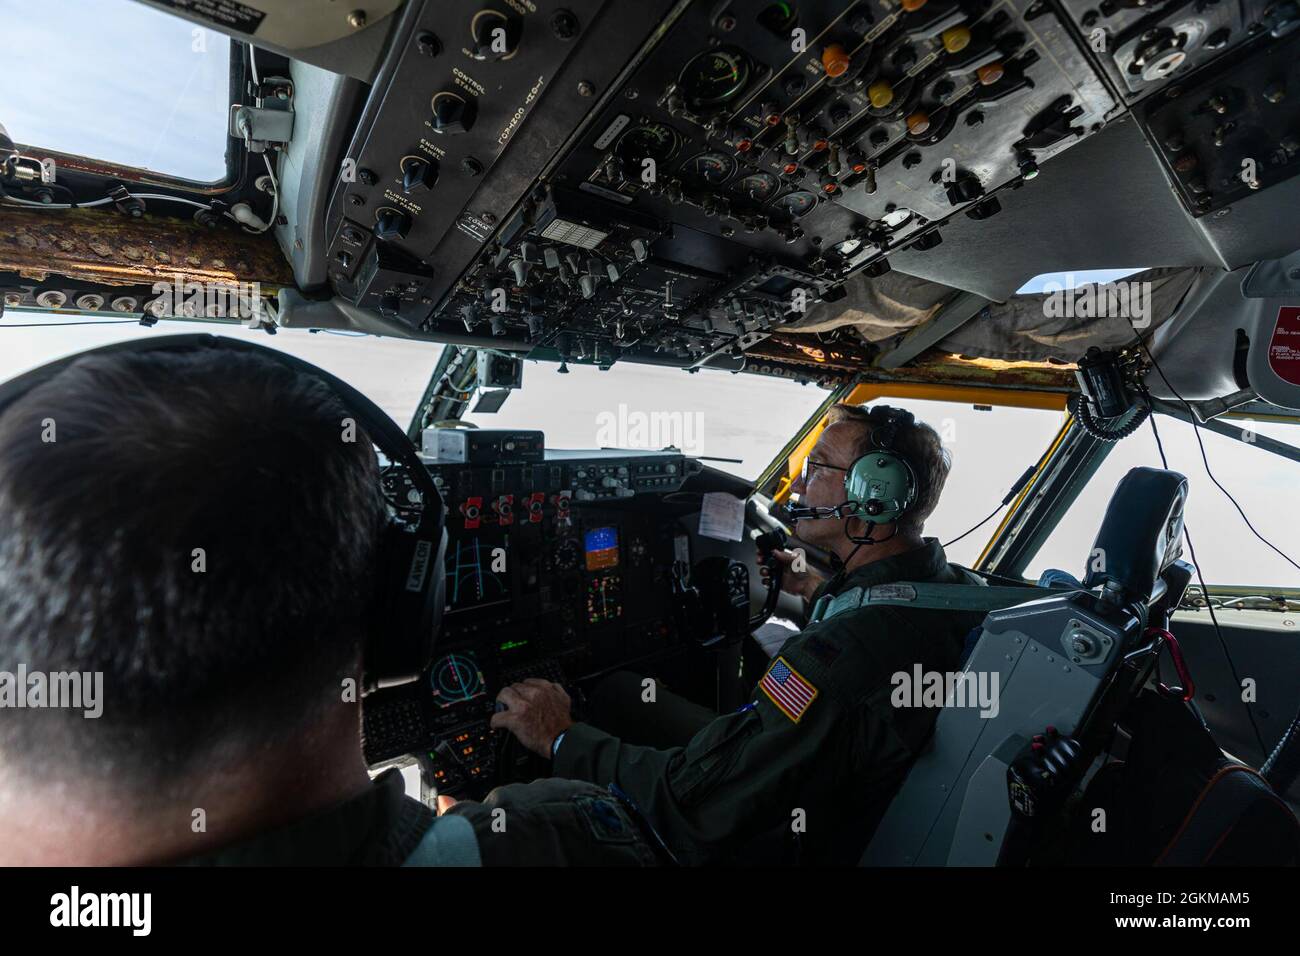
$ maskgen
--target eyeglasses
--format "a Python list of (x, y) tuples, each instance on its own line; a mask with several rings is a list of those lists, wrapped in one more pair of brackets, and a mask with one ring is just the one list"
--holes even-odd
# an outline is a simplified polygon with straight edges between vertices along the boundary
[(845, 472), (849, 469), (824, 462), (816, 461), (806, 457), (802, 465), (800, 479), (805, 483), (809, 480), (810, 474), (813, 468), (821, 467), (843, 472)]

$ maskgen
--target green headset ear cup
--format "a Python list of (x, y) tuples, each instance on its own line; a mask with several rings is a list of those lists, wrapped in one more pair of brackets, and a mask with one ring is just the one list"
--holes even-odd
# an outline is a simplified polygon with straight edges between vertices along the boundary
[(845, 517), (852, 516), (872, 524), (886, 524), (897, 520), (915, 503), (916, 481), (913, 469), (900, 454), (886, 449), (878, 449), (855, 460), (845, 475), (845, 496), (851, 506), (844, 511)]

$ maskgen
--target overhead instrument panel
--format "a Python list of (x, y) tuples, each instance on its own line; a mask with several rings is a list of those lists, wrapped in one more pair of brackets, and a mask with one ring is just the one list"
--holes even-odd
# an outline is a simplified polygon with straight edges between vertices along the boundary
[[(363, 129), (351, 153), (374, 182), (340, 186), (334, 207), (337, 290), (426, 334), (494, 343), (545, 358), (608, 366), (619, 360), (739, 369), (749, 353), (769, 356), (784, 373), (832, 376), (815, 354), (779, 336), (814, 300), (835, 301), (849, 277), (882, 275), (896, 250), (924, 253), (939, 246), (953, 216), (980, 221), (1000, 214), (1004, 190), (1026, 187), (1061, 153), (1132, 109), (1169, 143), (1166, 159), (1188, 210), (1199, 216), (1235, 194), (1223, 181), (1240, 159), (1232, 131), (1291, 122), (1285, 75), (1270, 85), (1254, 52), (1285, 46), (1296, 3), (1195, 4), (1024, 0), (827, 0), (589, 3), (442, 5), (424, 10), (381, 110)], [(1238, 56), (1248, 77), (1274, 90), (1273, 111), (1213, 89)], [(1280, 130), (1267, 161), (1279, 169), (1293, 160), (1288, 129)], [(420, 29), (443, 36), (439, 54), (420, 53)], [(1212, 123), (1219, 104), (1241, 115)], [(1225, 150), (1201, 157), (1205, 137)]]
[(729, 367), (743, 352), (797, 317), (810, 300), (835, 296), (843, 280), (858, 271), (883, 272), (889, 251), (900, 247), (931, 248), (942, 241), (942, 222), (956, 213), (978, 218), (997, 214), (997, 190), (1033, 178), (1041, 163), (1101, 126), (1119, 107), (1066, 23), (1048, 5), (984, 0), (881, 0), (872, 2), (690, 4), (601, 109), (447, 300), (437, 307), (427, 328), (472, 331), (485, 325), (498, 336), (517, 336), (551, 357), (606, 366), (620, 358)]
[(603, 0), (565, 0), (564, 4), (512, 0), (413, 0), (419, 12), (404, 19), (393, 41), (394, 56), (377, 84), (342, 164), (327, 213), (330, 281), (337, 293), (358, 304), (417, 329), (554, 154), (590, 110), (598, 91), (604, 91), (672, 5), (666, 1), (640, 0), (635, 4), (612, 4)]

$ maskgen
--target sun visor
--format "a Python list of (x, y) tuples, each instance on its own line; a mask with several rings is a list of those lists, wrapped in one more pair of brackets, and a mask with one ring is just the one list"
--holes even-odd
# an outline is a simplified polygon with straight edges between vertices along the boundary
[[(938, 342), (936, 348), (947, 353), (1010, 361), (1075, 361), (1093, 346), (1105, 349), (1132, 345), (1136, 331), (1146, 335), (1166, 321), (1186, 295), (1198, 273), (1196, 268), (1166, 268), (1149, 270), (1119, 281), (1014, 296), (1004, 303), (991, 302)], [(859, 278), (846, 283), (844, 298), (832, 303), (817, 303), (791, 331), (812, 333), (850, 326), (866, 341), (888, 352), (909, 332), (940, 315), (944, 307), (963, 295), (947, 286), (893, 271), (875, 279)]]

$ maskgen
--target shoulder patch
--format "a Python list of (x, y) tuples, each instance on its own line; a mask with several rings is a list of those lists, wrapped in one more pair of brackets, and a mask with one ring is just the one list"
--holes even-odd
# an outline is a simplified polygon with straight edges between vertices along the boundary
[(777, 708), (793, 722), (798, 723), (808, 708), (818, 695), (819, 691), (788, 664), (783, 657), (777, 656), (760, 682), (760, 687)]
[(831, 667), (841, 654), (842, 649), (819, 634), (812, 634), (802, 643), (802, 648), (827, 667)]
[(867, 603), (871, 601), (885, 601), (889, 600), (911, 602), (917, 600), (917, 591), (913, 585), (905, 583), (874, 585), (869, 590)]

